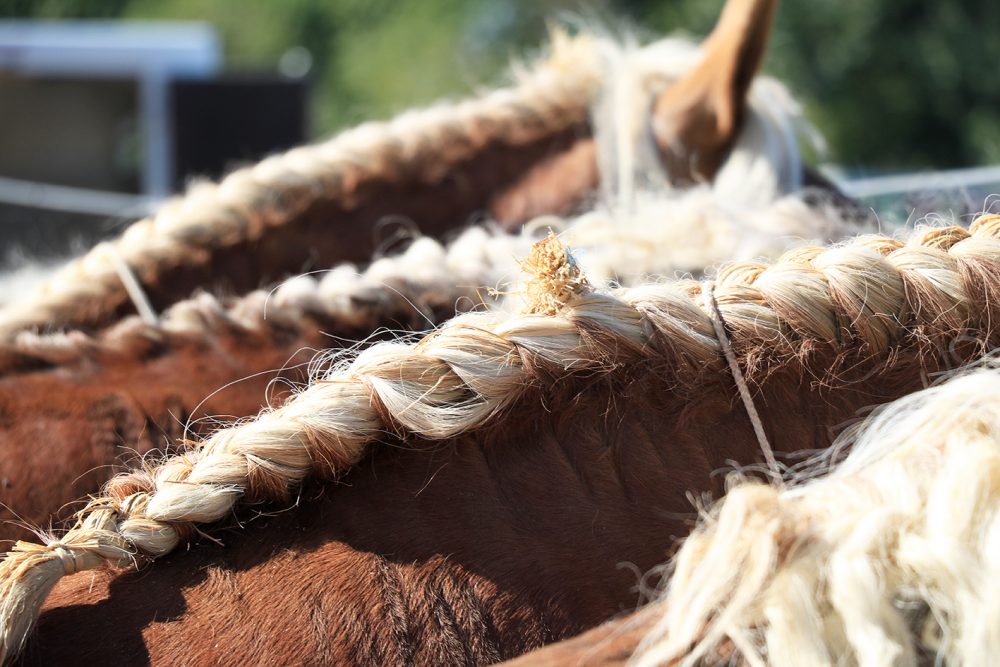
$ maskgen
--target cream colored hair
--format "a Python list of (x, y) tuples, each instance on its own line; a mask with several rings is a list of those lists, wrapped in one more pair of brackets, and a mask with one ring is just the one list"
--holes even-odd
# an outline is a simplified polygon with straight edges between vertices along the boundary
[[(415, 344), (378, 343), (336, 367), (283, 406), (216, 433), (203, 442), (150, 467), (115, 478), (80, 512), (77, 524), (60, 539), (44, 545), (19, 542), (0, 564), (0, 657), (13, 655), (22, 645), (47, 594), (63, 575), (107, 564), (124, 565), (168, 554), (192, 533), (195, 526), (227, 517), (246, 493), (258, 499), (279, 499), (306, 476), (334, 477), (352, 466), (386, 431), (440, 440), (492, 423), (530, 387), (542, 381), (532, 369), (545, 368), (545, 375), (573, 375), (658, 360), (686, 383), (725, 369), (710, 312), (703, 309), (702, 286), (692, 280), (642, 286), (605, 294), (588, 290), (569, 294), (556, 315), (509, 315), (493, 312), (460, 315)], [(833, 349), (861, 349), (875, 356), (928, 337), (990, 328), (995, 320), (993, 292), (1000, 260), (1000, 215), (977, 220), (970, 232), (957, 228), (925, 231), (906, 243), (883, 237), (863, 237), (842, 247), (796, 249), (772, 266), (741, 263), (720, 274), (712, 291), (734, 344), (748, 358), (773, 353), (780, 359), (820, 344)]]
[[(650, 129), (649, 112), (656, 96), (696, 66), (702, 56), (701, 48), (686, 39), (668, 38), (643, 47), (636, 46), (634, 38), (621, 40), (603, 39), (597, 41), (604, 82), (591, 115), (598, 145), (604, 203), (629, 208), (644, 192), (670, 190), (671, 185), (661, 167), (659, 151)], [(800, 106), (780, 81), (761, 75), (756, 77), (748, 92), (746, 116), (728, 157), (708, 188), (712, 189), (720, 201), (727, 201), (745, 207), (764, 206), (802, 187), (803, 165), (799, 141), (804, 138), (816, 151), (824, 148), (821, 136), (805, 119)]]
[[(730, 661), (754, 665), (994, 665), (1000, 652), (1000, 443), (1000, 368), (993, 364), (895, 402), (868, 420), (859, 434), (840, 440), (839, 446), (853, 445), (849, 456), (824, 478), (785, 487), (746, 483), (735, 486), (683, 544), (661, 606), (662, 618), (641, 644), (631, 663), (639, 666), (713, 664)], [(822, 459), (814, 466), (825, 473), (828, 462)]]

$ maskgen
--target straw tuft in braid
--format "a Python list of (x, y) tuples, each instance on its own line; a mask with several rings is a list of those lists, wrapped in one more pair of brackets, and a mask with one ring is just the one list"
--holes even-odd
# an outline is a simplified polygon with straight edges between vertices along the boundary
[(526, 259), (521, 262), (521, 269), (531, 277), (524, 286), (527, 300), (526, 313), (554, 316), (573, 296), (587, 293), (592, 289), (577, 262), (570, 252), (550, 230), (548, 237), (535, 243)]
[[(703, 307), (701, 286), (692, 280), (673, 284), (650, 285), (614, 292), (573, 294), (555, 315), (472, 313), (459, 316), (414, 345), (383, 343), (367, 348), (348, 363), (330, 371), (285, 404), (246, 423), (219, 431), (196, 447), (169, 458), (146, 473), (114, 478), (79, 514), (78, 524), (58, 542), (45, 547), (18, 546), (0, 565), (0, 648), (7, 657), (19, 649), (47, 592), (66, 571), (159, 557), (196, 533), (196, 524), (214, 522), (228, 515), (244, 495), (257, 500), (279, 499), (308, 475), (337, 476), (356, 463), (370, 445), (392, 434), (440, 439), (477, 429), (497, 418), (530, 387), (559, 377), (655, 362), (690, 385), (725, 368), (710, 314)], [(980, 219), (969, 232), (957, 228), (918, 233), (907, 244), (882, 237), (864, 237), (842, 247), (801, 249), (772, 265), (742, 264), (721, 273), (715, 285), (714, 300), (728, 327), (734, 348), (742, 352), (748, 377), (759, 370), (745, 360), (771, 357), (783, 363), (813, 346), (883, 357), (893, 347), (974, 330), (984, 345), (1000, 322), (989, 286), (1000, 284), (1000, 220)]]

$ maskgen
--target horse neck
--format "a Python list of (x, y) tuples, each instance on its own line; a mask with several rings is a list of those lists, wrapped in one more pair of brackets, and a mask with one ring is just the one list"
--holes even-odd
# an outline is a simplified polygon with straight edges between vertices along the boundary
[(154, 449), (169, 448), (181, 438), (194, 438), (216, 429), (220, 420), (247, 417), (258, 413), (268, 401), (281, 401), (291, 385), (307, 381), (306, 365), (317, 348), (331, 344), (322, 334), (263, 329), (222, 332), (214, 336), (173, 334), (157, 345), (140, 336), (52, 367), (0, 377), (0, 466), (5, 482), (0, 489), (0, 539), (27, 539), (31, 534), (10, 521), (22, 520), (37, 527), (66, 517), (78, 507), (70, 504), (95, 492), (126, 461)]
[[(414, 441), (379, 447), (334, 487), (306, 486), (296, 509), (251, 522), (246, 529), (227, 532), (225, 551), (206, 545), (154, 565), (156, 576), (125, 574), (94, 586), (90, 575), (68, 578), (58, 586), (46, 607), (65, 607), (41, 619), (38, 643), (46, 660), (62, 645), (73, 644), (95, 659), (109, 645), (129, 645), (129, 637), (141, 632), (153, 657), (168, 660), (184, 655), (210, 659), (212, 646), (197, 638), (204, 608), (221, 617), (257, 614), (263, 624), (273, 610), (246, 607), (249, 590), (257, 601), (282, 598), (283, 627), (294, 628), (268, 649), (283, 658), (307, 650), (337, 661), (387, 664), (399, 662), (486, 662), (512, 656), (593, 626), (639, 602), (638, 578), (668, 557), (678, 536), (685, 535), (695, 515), (689, 493), (721, 494), (724, 478), (713, 473), (731, 461), (754, 462), (758, 446), (740, 408), (727, 398), (712, 401), (724, 383), (717, 382), (691, 409), (691, 396), (666, 385), (658, 373), (634, 371), (586, 379), (568, 377), (539, 392), (530, 392), (493, 426), (444, 443)], [(78, 643), (46, 640), (72, 626), (87, 628), (96, 603), (107, 627), (121, 635), (106, 644), (81, 635)], [(320, 633), (312, 615), (317, 606), (333, 605), (339, 610)], [(186, 601), (171, 624), (154, 620), (171, 614), (163, 605), (180, 596)], [(449, 644), (435, 634), (436, 623), (446, 623), (453, 635), (467, 639)], [(244, 644), (231, 659), (248, 662), (261, 657)], [(241, 646), (240, 642), (212, 641), (211, 645)], [(313, 580), (323, 580), (322, 592), (309, 587)]]
[[(378, 447), (335, 486), (312, 484), (302, 489), (296, 508), (250, 521), (244, 530), (225, 531), (225, 549), (206, 544), (157, 563), (150, 573), (68, 577), (57, 586), (39, 623), (37, 659), (58, 663), (64, 649), (94, 661), (142, 636), (135, 659), (207, 661), (220, 658), (213, 647), (226, 645), (226, 658), (238, 662), (261, 661), (261, 644), (233, 637), (250, 617), (255, 627), (265, 627), (281, 615), (281, 633), (269, 635), (268, 658), (290, 660), (299, 655), (323, 656), (324, 661), (383, 664), (493, 662), (578, 633), (642, 602), (641, 585), (656, 589), (657, 580), (641, 578), (667, 559), (696, 518), (690, 495), (720, 496), (724, 489), (723, 469), (761, 462), (758, 443), (728, 374), (716, 374), (696, 384), (670, 385), (662, 368), (648, 365), (590, 377), (564, 377), (529, 392), (490, 426), (444, 443), (416, 440), (390, 442)], [(861, 381), (886, 363), (873, 359), (833, 389), (820, 371), (827, 363), (787, 364), (761, 380), (755, 400), (775, 449), (784, 453), (829, 446), (836, 426), (856, 416), (858, 409), (889, 399), (920, 383), (927, 356), (899, 354), (890, 368)], [(95, 642), (90, 631), (97, 610), (112, 636)], [(210, 618), (217, 632), (209, 642), (202, 632)]]

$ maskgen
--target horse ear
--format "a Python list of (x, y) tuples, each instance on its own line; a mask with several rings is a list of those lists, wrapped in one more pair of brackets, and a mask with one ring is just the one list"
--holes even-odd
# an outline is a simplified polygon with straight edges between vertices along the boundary
[(747, 105), (748, 90), (762, 63), (777, 0), (727, 0), (718, 23), (703, 45), (703, 58), (695, 68), (665, 90), (654, 102), (651, 122), (653, 135), (672, 182), (687, 182), (712, 179), (725, 159), (740, 129)]

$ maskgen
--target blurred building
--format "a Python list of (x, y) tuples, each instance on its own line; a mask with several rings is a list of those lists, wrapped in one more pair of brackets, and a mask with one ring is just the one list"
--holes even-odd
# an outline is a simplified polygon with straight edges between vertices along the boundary
[(256, 161), (265, 155), (306, 141), (306, 80), (283, 78), (273, 74), (235, 76), (224, 73), (221, 43), (212, 27), (203, 23), (1, 21), (0, 26), (0, 222), (0, 250), (19, 245), (31, 252), (64, 252), (72, 238), (90, 239), (113, 231), (109, 221), (130, 219), (144, 214), (151, 204), (181, 189), (194, 176), (217, 177), (237, 164)]

